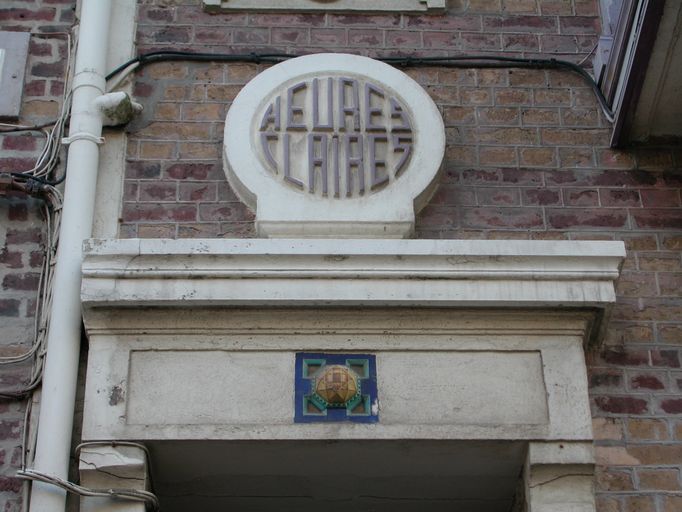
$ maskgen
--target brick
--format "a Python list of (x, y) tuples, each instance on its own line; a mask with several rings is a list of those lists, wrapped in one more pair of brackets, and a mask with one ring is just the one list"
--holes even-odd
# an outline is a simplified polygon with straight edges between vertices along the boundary
[(148, 138), (162, 140), (208, 139), (210, 136), (210, 127), (207, 123), (191, 122), (180, 123), (178, 122), (165, 122), (160, 121), (153, 122), (146, 127), (139, 131), (136, 135), (143, 138)]
[(680, 366), (679, 353), (675, 350), (655, 350), (650, 350), (651, 362), (652, 366), (657, 367), (662, 367), (679, 368)]
[(414, 16), (405, 16), (405, 23), (408, 28), (424, 30), (470, 31), (480, 31), (481, 27), (481, 20), (480, 16), (462, 15), (438, 15), (430, 16), (416, 15)]
[[(460, 96), (462, 105), (492, 105), (492, 91), (487, 88), (460, 88)], [(480, 109), (479, 114), (480, 116)]]
[(176, 201), (177, 190), (176, 183), (150, 182), (143, 182), (139, 184), (139, 201)]
[(600, 11), (599, 10), (598, 0), (575, 0), (575, 14), (583, 16), (599, 16)]
[(643, 465), (678, 465), (682, 457), (682, 444), (672, 445), (649, 444), (645, 445), (633, 445), (628, 448), (628, 452), (640, 461)]
[(223, 179), (222, 172), (215, 164), (193, 163), (178, 163), (170, 166), (164, 171), (164, 175), (170, 179), (183, 180), (210, 180)]
[[(642, 490), (680, 490), (679, 475), (679, 471), (671, 469), (638, 469), (637, 472), (639, 484), (638, 488)], [(680, 503), (682, 506), (682, 501)]]
[(37, 21), (54, 21), (56, 13), (56, 8), (47, 8), (29, 9), (12, 7), (10, 8), (6, 8), (0, 9), (0, 21), (12, 21), (16, 22)]
[(178, 26), (172, 25), (157, 29), (150, 27), (140, 27), (138, 30), (138, 37), (141, 43), (188, 43), (192, 38), (192, 27), (186, 26)]
[(557, 158), (555, 148), (521, 148), (519, 152), (520, 154), (520, 161), (521, 165), (535, 167), (555, 167), (557, 164)]
[(6, 247), (0, 251), (0, 264), (7, 268), (17, 269), (23, 267), (22, 258), (22, 253), (17, 251), (8, 251)]
[(455, 185), (446, 185), (448, 184), (439, 186), (430, 203), (430, 204), (446, 206), (469, 205), (476, 205), (476, 198), (475, 191), (469, 188), (465, 188)]
[(597, 468), (595, 477), (598, 490), (614, 492), (623, 491), (629, 491), (634, 490), (634, 487), (632, 475), (629, 471), (620, 471), (610, 470), (606, 468)]
[(495, 105), (518, 105), (523, 106), (530, 105), (532, 96), (530, 89), (516, 88), (506, 88), (502, 89), (495, 89), (494, 92)]
[[(310, 43), (314, 45), (327, 46), (335, 46), (335, 47), (347, 45), (347, 31), (344, 29), (333, 29), (313, 28), (310, 32)], [(388, 42), (388, 35), (387, 40)]]
[(680, 195), (680, 190), (644, 189), (640, 191), (642, 202), (642, 206), (647, 207), (678, 207), (682, 205)]
[(132, 161), (127, 164), (125, 172), (125, 177), (131, 179), (152, 179), (159, 178), (161, 174), (161, 168), (159, 163), (153, 162), (148, 162)]
[(656, 512), (656, 507), (655, 498), (651, 496), (625, 496), (623, 499), (623, 505), (622, 512)]
[(231, 203), (229, 204), (201, 204), (199, 207), (199, 220), (204, 221), (250, 221), (254, 219), (252, 212), (246, 208), (246, 206), (241, 203)]
[(563, 126), (580, 127), (594, 127), (599, 126), (599, 117), (597, 111), (593, 109), (581, 109), (573, 107), (569, 109), (562, 109), (561, 114)]
[(517, 161), (515, 148), (505, 147), (496, 147), (494, 146), (488, 147), (483, 146), (479, 148), (479, 163), (482, 165), (514, 165)]
[(184, 143), (182, 141), (179, 145), (179, 152), (181, 160), (217, 160), (220, 158), (222, 149), (220, 144), (209, 142), (210, 143), (200, 142), (188, 142)]
[(674, 496), (669, 495), (662, 497), (664, 505), (663, 512), (679, 512), (682, 508), (682, 496)]
[(266, 29), (249, 28), (247, 29), (235, 28), (233, 32), (233, 42), (236, 44), (249, 44), (251, 45), (268, 44), (270, 40), (270, 31)]
[(642, 297), (646, 296), (650, 297), (658, 295), (655, 273), (644, 273), (623, 271), (616, 285), (618, 296)]
[(493, 13), (501, 11), (501, 0), (469, 0), (468, 12), (475, 13)]
[(576, 53), (578, 50), (577, 41), (574, 36), (566, 35), (543, 35), (540, 36), (541, 47), (540, 45), (542, 53)]
[(503, 9), (505, 12), (512, 13), (534, 14), (538, 13), (538, 8), (536, 0), (503, 0)]
[(460, 104), (459, 95), (459, 90), (457, 87), (449, 86), (441, 86), (431, 85), (426, 87), (426, 90), (435, 102), (445, 104)]
[(475, 124), (476, 120), (476, 112), (474, 107), (470, 107), (448, 106), (443, 109), (444, 115), (444, 121), (446, 126), (469, 124)]
[(60, 106), (57, 101), (50, 100), (46, 101), (40, 100), (32, 100), (30, 101), (25, 101), (22, 106), (21, 111), (21, 117), (55, 118), (58, 114)]
[(542, 228), (544, 225), (542, 214), (540, 210), (533, 208), (506, 208), (481, 207), (477, 208), (468, 208), (463, 212), (462, 221), (462, 226), (466, 228), (471, 228), (488, 229), (493, 228), (524, 229)]
[(430, 48), (457, 49), (461, 48), (461, 43), (458, 32), (438, 32), (426, 31), (422, 33), (423, 44), (424, 48)]
[(13, 203), (9, 205), (8, 218), (9, 221), (24, 221), (28, 220), (28, 209), (27, 204), (23, 203)]
[(510, 16), (483, 16), (483, 31), (513, 32), (534, 32), (545, 33), (556, 32), (558, 27), (556, 19), (549, 17), (508, 15)]
[(640, 463), (637, 459), (627, 452), (626, 448), (614, 446), (595, 446), (595, 459), (598, 465), (603, 466), (631, 466)]
[(589, 387), (591, 391), (597, 390), (604, 391), (623, 391), (623, 376), (621, 370), (613, 369), (600, 369), (590, 368), (588, 371), (588, 375)]
[(36, 138), (30, 135), (22, 135), (14, 136), (8, 135), (3, 138), (2, 143), (2, 149), (8, 150), (25, 151), (31, 151), (35, 150), (37, 146), (36, 142)]
[(595, 440), (607, 440), (618, 441), (623, 439), (624, 437), (623, 423), (621, 419), (617, 418), (608, 417), (606, 418), (594, 418), (592, 422), (594, 437)]
[(682, 236), (678, 236), (673, 234), (674, 235), (666, 235), (662, 237), (662, 243), (664, 248), (670, 250), (678, 250), (682, 249)]
[(421, 40), (421, 32), (411, 32), (403, 30), (398, 30), (394, 31), (385, 31), (385, 42), (387, 47), (419, 47), (422, 45)]
[(175, 238), (176, 228), (176, 224), (139, 224), (138, 227), (136, 236), (140, 238)]
[(20, 301), (15, 299), (10, 299), (0, 298), (0, 317), (18, 317), (19, 315)]
[(182, 116), (183, 120), (204, 121), (217, 121), (222, 120), (225, 116), (224, 105), (220, 103), (191, 103), (183, 105)]
[(594, 34), (599, 35), (600, 31), (600, 22), (598, 17), (594, 16), (563, 16), (559, 18), (560, 33), (565, 34)]
[(9, 228), (6, 233), (5, 240), (6, 245), (16, 245), (29, 243), (33, 244), (42, 242), (42, 230), (39, 228), (15, 229)]
[(219, 222), (203, 222), (201, 223), (184, 223), (178, 226), (178, 238), (215, 238), (223, 236)]
[(5, 290), (20, 290), (33, 291), (38, 289), (39, 279), (39, 274), (30, 272), (23, 274), (9, 274), (4, 276), (2, 283), (2, 288)]
[(197, 210), (194, 205), (180, 204), (145, 204), (125, 203), (123, 209), (122, 216), (123, 222), (156, 221), (192, 221), (196, 220)]
[(271, 29), (271, 40), (272, 44), (282, 44), (286, 45), (299, 44), (307, 44), (309, 40), (309, 33), (307, 29), (297, 28), (275, 28), (277, 27)]
[(572, 0), (540, 0), (539, 3), (540, 11), (542, 15), (568, 15), (573, 14), (573, 9)]
[(501, 40), (499, 34), (461, 32), (460, 38), (463, 49), (470, 50), (489, 51), (501, 49)]
[(676, 209), (650, 209), (641, 211), (633, 211), (632, 216), (634, 221), (634, 225), (639, 228), (666, 229), (675, 229), (679, 230), (682, 226), (682, 210)]
[(652, 253), (644, 252), (638, 254), (638, 265), (640, 270), (657, 271), (675, 271), (682, 270), (680, 255), (676, 253), (659, 252), (661, 251)]
[(642, 398), (638, 398), (631, 396), (599, 396), (594, 398), (596, 406), (601, 410), (608, 413), (617, 414), (639, 415), (647, 413), (648, 409), (648, 405), (646, 400)]
[(661, 400), (660, 407), (665, 413), (672, 414), (682, 414), (682, 398), (669, 398)]
[(197, 26), (194, 30), (194, 35), (193, 39), (195, 43), (212, 44), (222, 44), (231, 42), (232, 38), (232, 31), (224, 27), (201, 27)]
[(478, 69), (476, 72), (476, 83), (480, 86), (507, 86), (509, 81), (508, 78), (508, 71), (500, 69)]
[(634, 377), (630, 379), (630, 386), (634, 389), (663, 390), (666, 387), (658, 376), (647, 374), (641, 374)]
[(444, 85), (469, 85), (471, 86), (476, 85), (476, 74), (474, 69), (442, 69), (438, 71), (438, 82)]
[(538, 137), (537, 130), (533, 128), (499, 127), (481, 127), (476, 129), (476, 142), (502, 144), (519, 145), (532, 145), (538, 142)]
[(503, 51), (534, 51), (536, 52), (540, 50), (540, 44), (537, 35), (531, 34), (501, 34), (501, 46)]
[(608, 131), (598, 129), (560, 128), (543, 128), (541, 133), (543, 143), (551, 145), (563, 145), (574, 146), (578, 145), (585, 146), (596, 146), (608, 144)]
[(521, 111), (521, 118), (523, 126), (541, 126), (545, 125), (547, 126), (559, 124), (560, 117), (558, 108), (533, 108), (523, 108)]
[(476, 195), (479, 205), (512, 206), (520, 204), (520, 195), (518, 189), (502, 188), (483, 188), (476, 191)]
[(602, 206), (608, 207), (613, 206), (622, 207), (626, 206), (635, 207), (639, 207), (641, 204), (639, 191), (635, 190), (619, 189), (600, 189), (599, 194)]
[(660, 294), (663, 296), (673, 296), (678, 297), (682, 296), (682, 273), (661, 273), (659, 276), (659, 280)]
[(548, 226), (558, 229), (595, 228), (606, 228), (621, 229), (626, 227), (627, 221), (627, 214), (619, 210), (612, 210), (607, 212), (597, 209), (573, 209), (569, 210), (554, 210), (548, 211)]
[(619, 500), (615, 497), (604, 495), (596, 494), (595, 497), (596, 509), (600, 512), (621, 512), (620, 504)]
[(392, 14), (380, 15), (354, 14), (332, 14), (328, 16), (329, 26), (351, 26), (388, 27), (399, 27), (401, 22), (401, 16)]
[(659, 339), (662, 343), (673, 344), (682, 344), (682, 325), (658, 325), (658, 333)]
[(150, 22), (169, 22), (174, 20), (175, 9), (169, 8), (163, 6), (159, 8), (155, 8), (147, 6), (141, 6), (138, 11), (140, 18), (140, 20)]
[(599, 206), (599, 192), (595, 189), (564, 189), (563, 193), (564, 203), (568, 206)]
[(558, 190), (544, 189), (522, 189), (522, 204), (527, 205), (543, 206), (550, 205), (557, 205), (561, 203), (561, 198)]
[(379, 47), (384, 46), (384, 36), (383, 31), (372, 29), (351, 29), (348, 33), (348, 43), (352, 46), (360, 46)]
[(667, 424), (661, 419), (632, 418), (627, 420), (627, 427), (626, 431), (629, 439), (635, 441), (664, 441), (669, 439)]
[(179, 182), (178, 196), (180, 201), (213, 202), (217, 200), (217, 191), (218, 187), (216, 183), (204, 182), (193, 183), (191, 182)]
[[(561, 167), (570, 168), (591, 168), (594, 164), (594, 157), (592, 147), (559, 147), (559, 159)], [(588, 180), (585, 184), (591, 184)]]
[(144, 141), (140, 143), (140, 157), (144, 159), (170, 159), (175, 155), (176, 144), (171, 142), (148, 142)]
[[(508, 107), (490, 107), (484, 108), (482, 107), (477, 109), (478, 117), (480, 124), (485, 125), (518, 125), (520, 118), (520, 112), (518, 108)], [(461, 92), (463, 103), (468, 103), (465, 99), (465, 95), (467, 91), (463, 89)], [(490, 95), (488, 95), (488, 100), (490, 99)]]
[[(218, 85), (213, 84), (206, 86), (206, 93), (207, 99), (211, 100), (228, 101), (232, 101), (237, 95), (241, 91), (242, 87), (234, 85)], [(230, 70), (228, 70), (228, 77), (230, 74)]]

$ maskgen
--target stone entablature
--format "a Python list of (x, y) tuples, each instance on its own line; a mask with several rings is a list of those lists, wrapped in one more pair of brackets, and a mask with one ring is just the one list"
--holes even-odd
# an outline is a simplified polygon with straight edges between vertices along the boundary
[(236, 10), (269, 11), (299, 11), (314, 12), (318, 11), (377, 12), (443, 12), (446, 7), (446, 0), (381, 0), (371, 2), (367, 0), (202, 0), (206, 11), (216, 12)]
[[(89, 241), (85, 249), (82, 296), (85, 324), (90, 340), (83, 434), (83, 440), (135, 440), (199, 450), (209, 449), (211, 442), (262, 441), (456, 441), (497, 443), (500, 448), (521, 442), (528, 448), (524, 474), (527, 511), (567, 509), (594, 512), (592, 432), (583, 347), (597, 334), (615, 299), (614, 287), (625, 252), (622, 242), (564, 241), (486, 241), (261, 239), (243, 240), (128, 240)], [(296, 361), (306, 354), (313, 358), (344, 352), (356, 363), (369, 357), (376, 370), (376, 396), (367, 402), (373, 421), (296, 422)], [(331, 397), (316, 380), (314, 390), (329, 407), (348, 407), (359, 384), (359, 377), (342, 397)], [(161, 479), (168, 486), (178, 477), (169, 470)]]

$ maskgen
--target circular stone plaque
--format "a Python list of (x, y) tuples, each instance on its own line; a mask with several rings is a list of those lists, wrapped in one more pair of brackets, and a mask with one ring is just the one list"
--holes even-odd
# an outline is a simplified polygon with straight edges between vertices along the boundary
[(432, 100), (416, 82), (397, 69), (365, 57), (341, 54), (318, 54), (290, 60), (269, 68), (246, 85), (235, 100), (228, 113), (225, 126), (224, 157), (228, 180), (241, 199), (255, 211), (257, 230), (261, 236), (318, 237), (406, 237), (412, 232), (415, 211), (420, 209), (432, 194), (444, 151), (444, 130), (441, 116)]

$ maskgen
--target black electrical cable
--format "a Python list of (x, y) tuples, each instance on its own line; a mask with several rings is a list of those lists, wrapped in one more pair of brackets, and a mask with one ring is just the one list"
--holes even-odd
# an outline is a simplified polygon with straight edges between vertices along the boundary
[[(612, 115), (611, 109), (599, 86), (588, 72), (578, 65), (569, 61), (557, 59), (542, 59), (488, 56), (466, 55), (462, 56), (434, 57), (420, 57), (402, 56), (378, 58), (378, 60), (397, 67), (419, 67), (437, 65), (448, 67), (467, 68), (522, 68), (545, 69), (562, 69), (572, 71), (580, 75), (587, 84), (591, 87), (604, 111)], [(130, 66), (136, 64), (141, 67), (154, 62), (167, 61), (177, 61), (220, 62), (276, 63), (301, 56), (279, 53), (220, 54), (162, 50), (141, 54), (122, 64), (106, 75), (106, 80), (110, 79)]]

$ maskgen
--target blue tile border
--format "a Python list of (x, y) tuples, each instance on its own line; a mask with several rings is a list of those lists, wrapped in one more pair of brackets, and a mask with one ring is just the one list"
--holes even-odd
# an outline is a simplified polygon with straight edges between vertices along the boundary
[[(335, 353), (296, 353), (295, 380), (295, 400), (294, 423), (336, 422), (374, 423), (378, 422), (376, 363), (375, 355), (352, 353), (343, 354)], [(364, 411), (356, 414), (344, 407), (322, 407), (314, 405), (314, 377), (308, 375), (310, 367), (320, 364), (320, 369), (327, 365), (341, 365), (352, 367), (360, 385), (361, 401), (364, 405)], [(361, 367), (361, 373), (356, 370)], [(308, 407), (309, 402), (314, 406)]]

